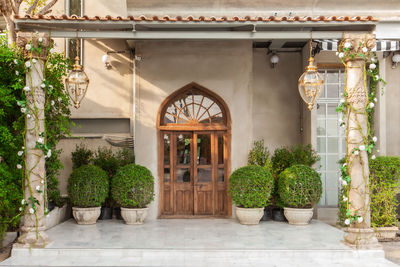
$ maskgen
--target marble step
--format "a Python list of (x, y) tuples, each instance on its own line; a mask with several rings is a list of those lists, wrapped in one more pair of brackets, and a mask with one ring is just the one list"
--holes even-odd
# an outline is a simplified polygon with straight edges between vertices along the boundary
[(390, 266), (397, 266), (384, 258), (384, 252), (381, 250), (364, 250), (360, 251), (350, 250), (222, 250), (206, 250), (200, 249), (196, 250), (152, 249), (60, 249), (53, 248), (36, 249), (14, 248), (12, 252), (12, 257), (1, 263), (0, 266), (209, 266), (320, 266), (365, 266), (369, 267)]

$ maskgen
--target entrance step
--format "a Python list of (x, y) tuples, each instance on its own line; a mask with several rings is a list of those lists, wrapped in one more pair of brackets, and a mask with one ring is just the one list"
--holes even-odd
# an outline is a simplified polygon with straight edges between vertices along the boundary
[(376, 267), (383, 266), (399, 266), (383, 258), (385, 253), (381, 250), (363, 250), (359, 251), (353, 250), (214, 250), (208, 250), (136, 249), (39, 249), (14, 248), (12, 252), (12, 257), (0, 264), (0, 266), (358, 266)]

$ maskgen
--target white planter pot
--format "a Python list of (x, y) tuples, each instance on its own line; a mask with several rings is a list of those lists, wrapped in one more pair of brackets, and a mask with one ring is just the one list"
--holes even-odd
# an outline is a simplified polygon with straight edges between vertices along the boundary
[(73, 216), (78, 224), (83, 225), (95, 224), (100, 215), (101, 209), (101, 207), (80, 208), (77, 207), (72, 207), (73, 215)]
[(293, 208), (289, 208), (285, 207), (284, 210), (284, 214), (290, 225), (308, 225), (311, 220), (313, 216), (313, 208), (307, 209)]
[(379, 241), (383, 240), (394, 239), (396, 236), (397, 230), (398, 232), (398, 227), (394, 226), (392, 227), (382, 227), (374, 228), (375, 230), (376, 236)]
[(246, 225), (255, 225), (259, 224), (260, 219), (263, 217), (264, 212), (264, 208), (244, 208), (236, 207), (236, 215), (240, 223)]
[(130, 225), (134, 225), (143, 224), (144, 221), (147, 215), (148, 209), (148, 208), (135, 209), (133, 208), (125, 208), (121, 207), (121, 215), (124, 220), (126, 224)]

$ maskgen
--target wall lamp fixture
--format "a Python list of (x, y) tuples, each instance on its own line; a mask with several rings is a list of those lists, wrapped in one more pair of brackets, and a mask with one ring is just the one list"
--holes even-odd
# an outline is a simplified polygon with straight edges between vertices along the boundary
[(122, 54), (126, 52), (127, 51), (121, 50), (123, 51), (107, 51), (102, 57), (102, 61), (106, 68), (108, 69), (112, 68), (111, 62), (110, 60), (110, 56), (108, 55), (113, 54)]
[(395, 52), (392, 57), (392, 67), (393, 69), (396, 68), (398, 63), (400, 63), (400, 54), (398, 53), (396, 54)]

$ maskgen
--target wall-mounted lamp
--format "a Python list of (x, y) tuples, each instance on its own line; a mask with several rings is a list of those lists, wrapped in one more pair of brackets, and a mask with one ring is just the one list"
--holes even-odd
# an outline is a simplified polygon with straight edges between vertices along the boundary
[(110, 58), (109, 54), (121, 54), (127, 52), (125, 51), (107, 51), (102, 57), (102, 61), (106, 68), (108, 69), (112, 68), (111, 61), (110, 63)]
[(274, 52), (270, 58), (271, 67), (273, 68), (278, 64), (279, 60), (279, 56), (275, 53)]
[(398, 52), (397, 54), (395, 53), (392, 58), (392, 67), (393, 69), (396, 68), (398, 63), (400, 63), (400, 55)]

